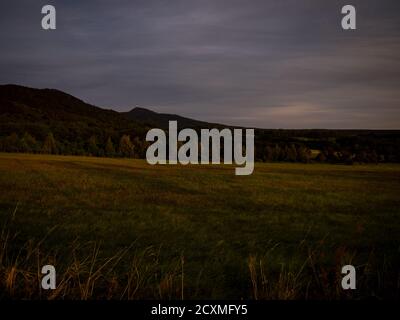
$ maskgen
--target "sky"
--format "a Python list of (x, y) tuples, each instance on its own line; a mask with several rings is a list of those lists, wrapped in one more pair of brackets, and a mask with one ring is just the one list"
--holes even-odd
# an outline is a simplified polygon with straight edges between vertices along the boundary
[[(0, 0), (0, 84), (17, 84), (40, 88), (55, 88), (71, 94), (89, 103), (105, 108), (126, 111), (138, 106), (165, 113), (173, 113), (201, 120), (241, 126), (264, 128), (400, 129), (400, 1), (396, 0), (168, 0), (107, 0), (65, 1)], [(357, 30), (344, 31), (341, 27), (341, 8), (348, 3), (354, 5), (357, 11)], [(41, 28), (41, 7), (47, 4), (54, 4), (57, 14), (57, 30), (46, 31)]]

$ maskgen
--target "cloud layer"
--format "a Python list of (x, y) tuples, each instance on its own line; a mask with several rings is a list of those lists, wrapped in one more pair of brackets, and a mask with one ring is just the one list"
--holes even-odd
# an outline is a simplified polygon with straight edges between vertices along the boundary
[(14, 83), (37, 87), (50, 87), (66, 91), (96, 105), (125, 111), (135, 106), (147, 107), (160, 112), (175, 113), (208, 121), (267, 128), (367, 128), (400, 129), (400, 26), (398, 18), (400, 4), (399, 0), (352, 0), (357, 10), (357, 31), (343, 31), (340, 24), (341, 16), (340, 10), (346, 1), (290, 0), (218, 0), (58, 1), (51, 1), (57, 10), (57, 31), (43, 31), (40, 25), (42, 3), (28, 0), (3, 0), (0, 5), (0, 83)]

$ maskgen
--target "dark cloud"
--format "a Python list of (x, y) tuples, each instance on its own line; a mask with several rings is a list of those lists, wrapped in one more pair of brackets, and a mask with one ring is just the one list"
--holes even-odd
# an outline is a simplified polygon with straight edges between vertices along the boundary
[(42, 3), (28, 0), (3, 0), (0, 5), (0, 82), (61, 89), (97, 105), (124, 111), (138, 105), (163, 112), (171, 112), (215, 122), (240, 125), (277, 128), (399, 128), (400, 118), (400, 25), (398, 21), (399, 0), (352, 0), (357, 9), (357, 30), (344, 32), (340, 25), (340, 10), (346, 1), (290, 0), (222, 0), (58, 1), (52, 1), (57, 10), (57, 31), (43, 31), (40, 26)]

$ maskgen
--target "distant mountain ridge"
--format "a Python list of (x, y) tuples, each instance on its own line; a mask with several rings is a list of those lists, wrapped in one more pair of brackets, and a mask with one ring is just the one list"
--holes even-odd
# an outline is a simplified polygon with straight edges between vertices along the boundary
[(221, 124), (215, 124), (184, 117), (175, 114), (159, 113), (140, 107), (136, 107), (127, 112), (119, 112), (98, 107), (85, 102), (71, 95), (56, 89), (38, 89), (10, 84), (8, 85), (0, 85), (0, 114), (6, 114), (13, 115), (21, 119), (40, 120), (46, 119), (59, 120), (81, 120), (86, 117), (107, 122), (111, 120), (117, 120), (127, 124), (132, 121), (137, 125), (157, 127), (164, 129), (168, 129), (169, 121), (178, 121), (179, 127), (189, 127), (196, 128), (203, 127), (207, 128), (211, 126), (221, 127)]
[(159, 113), (140, 107), (136, 107), (131, 110), (127, 112), (122, 112), (120, 113), (129, 119), (148, 124), (152, 126), (164, 129), (168, 129), (169, 121), (177, 121), (180, 128), (207, 128), (212, 126), (217, 127), (221, 127), (221, 124), (215, 124), (184, 117), (175, 114)]
[(38, 89), (14, 85), (0, 85), (0, 114), (6, 114), (13, 115), (20, 118), (28, 114), (30, 120), (81, 120), (84, 118), (100, 120), (106, 122), (117, 119), (120, 121), (124, 119), (117, 111), (103, 109), (87, 103), (67, 93), (54, 89)]

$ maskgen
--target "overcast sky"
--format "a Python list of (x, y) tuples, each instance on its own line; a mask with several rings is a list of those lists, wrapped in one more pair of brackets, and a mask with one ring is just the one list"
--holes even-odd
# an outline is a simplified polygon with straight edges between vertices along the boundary
[[(0, 0), (0, 84), (12, 83), (42, 88), (46, 87), (60, 89), (98, 106), (123, 111), (139, 106), (166, 113), (172, 113), (203, 120), (236, 125), (269, 128), (349, 128), (400, 129), (400, 0), (394, 0), (212, 0), (64, 1)], [(57, 31), (45, 31), (41, 29), (41, 6), (52, 3), (57, 9)], [(341, 27), (341, 6), (351, 3), (357, 8), (357, 31), (344, 31)]]

